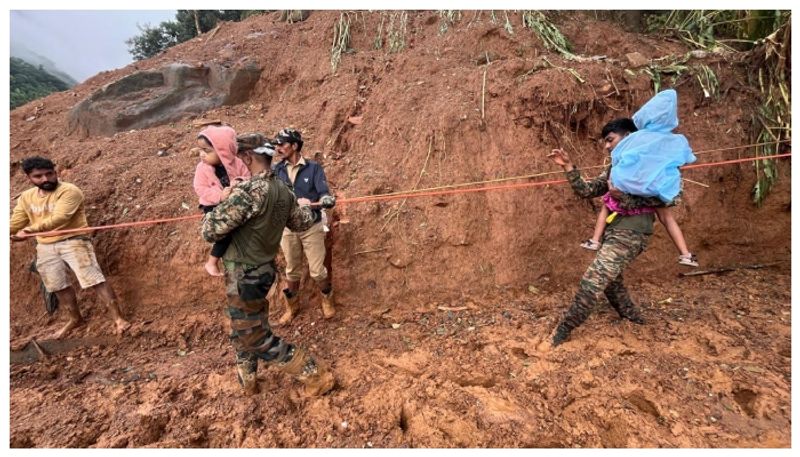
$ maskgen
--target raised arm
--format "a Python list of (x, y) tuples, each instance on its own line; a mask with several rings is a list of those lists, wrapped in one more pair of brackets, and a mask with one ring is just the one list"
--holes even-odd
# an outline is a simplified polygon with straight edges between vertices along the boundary
[(603, 171), (598, 177), (587, 180), (583, 179), (577, 167), (567, 172), (566, 176), (574, 192), (579, 196), (583, 198), (592, 198), (602, 196), (609, 190), (608, 181), (608, 174), (607, 170)]
[(608, 170), (606, 170), (597, 177), (593, 179), (587, 180), (583, 179), (579, 171), (571, 161), (568, 154), (563, 149), (554, 149), (548, 156), (557, 164), (561, 166), (566, 173), (566, 177), (575, 193), (582, 198), (591, 198), (600, 196), (604, 194), (608, 191)]

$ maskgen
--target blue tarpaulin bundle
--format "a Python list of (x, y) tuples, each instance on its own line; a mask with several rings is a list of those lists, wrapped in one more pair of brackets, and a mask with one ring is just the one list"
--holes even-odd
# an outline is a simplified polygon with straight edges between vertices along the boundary
[(660, 92), (648, 101), (633, 117), (633, 121), (639, 130), (628, 135), (612, 150), (611, 182), (617, 188), (628, 194), (650, 197), (657, 197), (666, 203), (672, 201), (681, 190), (679, 166), (696, 161), (685, 135), (671, 133), (678, 126), (677, 107), (677, 94), (673, 88)]

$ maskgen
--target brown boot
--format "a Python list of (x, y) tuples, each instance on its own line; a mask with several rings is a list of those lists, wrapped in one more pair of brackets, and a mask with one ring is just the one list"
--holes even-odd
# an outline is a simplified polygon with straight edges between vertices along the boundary
[(323, 315), (325, 319), (329, 319), (335, 316), (336, 311), (335, 308), (334, 293), (332, 289), (326, 294), (322, 293), (322, 307)]
[(237, 378), (246, 395), (253, 395), (258, 393), (259, 391), (256, 374), (258, 360), (249, 360), (245, 358), (237, 358), (236, 366), (237, 370)]
[(298, 309), (299, 299), (298, 292), (294, 291), (290, 289), (284, 289), (283, 292), (285, 300), (285, 311), (281, 316), (278, 321), (278, 325), (281, 326), (288, 324), (292, 321)]
[(285, 372), (295, 377), (304, 384), (304, 394), (307, 396), (321, 396), (333, 389), (335, 382), (335, 378), (326, 365), (318, 361), (307, 352), (304, 348), (296, 347), (292, 359), (288, 362), (278, 366)]

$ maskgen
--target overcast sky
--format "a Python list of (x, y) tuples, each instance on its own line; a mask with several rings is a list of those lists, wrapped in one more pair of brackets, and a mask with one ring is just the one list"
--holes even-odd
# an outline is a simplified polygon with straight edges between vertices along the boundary
[(163, 21), (174, 20), (176, 10), (146, 11), (55, 11), (11, 10), (10, 19), (11, 45), (21, 45), (34, 52), (53, 61), (57, 67), (80, 82), (102, 71), (122, 67), (133, 61), (125, 41), (139, 33), (137, 24), (155, 26)]

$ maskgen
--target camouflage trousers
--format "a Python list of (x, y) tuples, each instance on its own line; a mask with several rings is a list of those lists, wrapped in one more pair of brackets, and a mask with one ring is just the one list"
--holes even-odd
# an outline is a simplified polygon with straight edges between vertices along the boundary
[(595, 306), (600, 295), (604, 293), (610, 304), (621, 317), (634, 320), (641, 319), (640, 312), (631, 299), (623, 283), (623, 271), (638, 255), (644, 251), (651, 235), (623, 229), (609, 229), (605, 232), (603, 243), (594, 260), (584, 274), (579, 285), (579, 289), (574, 298), (571, 306), (563, 316), (561, 323), (568, 331), (576, 328), (586, 320)]
[(230, 339), (236, 351), (237, 365), (255, 374), (259, 358), (267, 362), (285, 363), (292, 359), (296, 347), (273, 334), (268, 321), (268, 303), (266, 296), (275, 279), (276, 274), (275, 265), (271, 262), (256, 266), (225, 261), (226, 292), (228, 304), (224, 312), (230, 320)]

